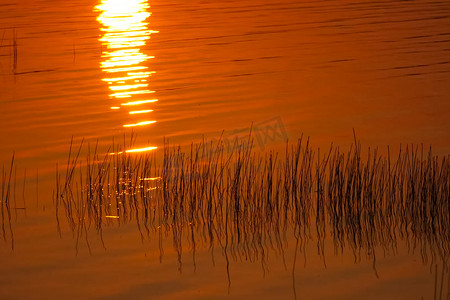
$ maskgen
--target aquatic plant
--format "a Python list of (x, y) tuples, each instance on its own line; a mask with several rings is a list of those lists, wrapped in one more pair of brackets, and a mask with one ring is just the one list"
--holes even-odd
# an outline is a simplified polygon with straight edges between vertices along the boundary
[(11, 249), (14, 250), (14, 231), (13, 233), (11, 218), (12, 220), (11, 207), (11, 182), (13, 173), (14, 165), (15, 154), (13, 153), (11, 160), (9, 171), (2, 167), (2, 171), (1, 178), (2, 178), (1, 185), (1, 199), (0, 203), (1, 209), (1, 229), (2, 237), (5, 242), (9, 239), (11, 244)]
[[(190, 245), (195, 266), (195, 253), (198, 241), (211, 250), (218, 246), (226, 258), (228, 277), (230, 259), (260, 261), (264, 269), (269, 250), (283, 256), (290, 235), (296, 239), (296, 251), (302, 251), (310, 241), (316, 241), (319, 255), (324, 256), (326, 236), (330, 234), (337, 254), (347, 248), (352, 249), (356, 262), (364, 256), (373, 261), (373, 269), (376, 274), (376, 250), (380, 248), (391, 253), (396, 253), (398, 240), (405, 240), (412, 251), (418, 249), (425, 264), (441, 259), (446, 267), (450, 249), (450, 169), (449, 156), (439, 157), (421, 145), (409, 145), (400, 148), (399, 153), (392, 159), (389, 146), (384, 156), (378, 149), (368, 149), (365, 154), (356, 138), (351, 148), (344, 152), (332, 145), (325, 153), (313, 149), (308, 138), (301, 137), (295, 144), (286, 143), (284, 153), (254, 151), (251, 133), (246, 141), (236, 140), (231, 151), (224, 151), (224, 143), (203, 141), (190, 147), (172, 146), (165, 141), (162, 151), (131, 153), (124, 150), (133, 147), (133, 137), (119, 146), (113, 142), (111, 148), (100, 154), (97, 143), (92, 154), (90, 144), (83, 164), (80, 159), (81, 145), (74, 157), (70, 148), (64, 181), (57, 173), (56, 188), (56, 206), (63, 206), (68, 223), (77, 239), (76, 250), (81, 237), (85, 237), (88, 247), (87, 233), (93, 226), (103, 241), (102, 232), (104, 226), (135, 222), (142, 239), (158, 236), (162, 258), (162, 232), (171, 233), (181, 272), (182, 265), (183, 245)], [(59, 224), (59, 208), (56, 216)]]

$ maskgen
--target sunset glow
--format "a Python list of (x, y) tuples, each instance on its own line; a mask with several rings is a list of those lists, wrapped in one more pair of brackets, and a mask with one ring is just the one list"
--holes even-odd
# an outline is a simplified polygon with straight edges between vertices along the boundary
[[(148, 61), (154, 57), (145, 53), (142, 49), (150, 39), (151, 33), (157, 33), (158, 31), (150, 30), (148, 18), (152, 15), (149, 11), (150, 7), (147, 0), (133, 0), (129, 1), (111, 0), (103, 0), (94, 10), (100, 13), (96, 20), (101, 24), (99, 41), (101, 42), (105, 49), (102, 54), (102, 60), (100, 63), (100, 67), (108, 76), (101, 80), (108, 83), (109, 96), (114, 102), (126, 98), (132, 100), (125, 103), (120, 103), (120, 106), (127, 106), (140, 105), (155, 102), (154, 100), (145, 100), (140, 97), (156, 92), (149, 89), (148, 79), (155, 71), (145, 71), (148, 67)], [(146, 121), (123, 125), (123, 127), (131, 127), (148, 125), (156, 121)], [(142, 114), (154, 111), (150, 109), (143, 109), (138, 111), (129, 111), (128, 115)], [(110, 108), (114, 110), (119, 109), (118, 103)]]

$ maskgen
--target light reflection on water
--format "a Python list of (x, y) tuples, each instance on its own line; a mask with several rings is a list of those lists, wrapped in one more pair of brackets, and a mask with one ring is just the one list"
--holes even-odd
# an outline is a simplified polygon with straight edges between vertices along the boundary
[[(99, 13), (97, 19), (101, 26), (101, 34), (99, 40), (106, 49), (102, 53), (102, 59), (100, 67), (106, 76), (102, 81), (107, 82), (110, 92), (109, 97), (114, 101), (111, 110), (126, 110), (128, 115), (138, 115), (139, 118), (125, 121), (124, 127), (146, 126), (155, 123), (148, 114), (154, 111), (147, 106), (158, 99), (144, 99), (150, 94), (154, 93), (149, 86), (148, 78), (155, 72), (148, 70), (148, 61), (154, 57), (144, 53), (143, 48), (150, 38), (151, 34), (158, 31), (149, 30), (149, 23), (148, 19), (151, 15), (149, 3), (144, 0), (135, 0), (126, 2), (114, 0), (103, 0), (94, 10)], [(139, 105), (139, 109), (127, 110), (130, 105), (134, 106)], [(152, 149), (151, 146), (144, 149)], [(122, 98), (127, 99), (125, 103)]]
[[(45, 164), (58, 153), (65, 158), (70, 136), (100, 139), (139, 129), (152, 141), (118, 149), (113, 147), (111, 160), (125, 164), (127, 157), (140, 157), (138, 153), (154, 150), (163, 136), (190, 138), (198, 134), (219, 137), (222, 131), (227, 153), (233, 149), (233, 142), (252, 122), (258, 148), (265, 149), (274, 139), (263, 138), (262, 130), (272, 127), (280, 129), (278, 141), (294, 138), (303, 131), (321, 145), (334, 141), (341, 145), (353, 140), (352, 127), (368, 146), (415, 142), (432, 143), (438, 154), (449, 154), (449, 124), (446, 120), (449, 89), (449, 21), (450, 2), (417, 0), (407, 1), (363, 2), (346, 5), (348, 1), (317, 1), (302, 3), (292, 0), (276, 3), (267, 0), (221, 1), (151, 1), (151, 16), (149, 2), (136, 0), (68, 1), (55, 4), (51, 0), (34, 1), (34, 9), (28, 9), (29, 1), (11, 0), (12, 5), (0, 5), (0, 125), (0, 159), (11, 159), (10, 151), (17, 150), (19, 167), (12, 176), (24, 177), (17, 185), (17, 210), (28, 213), (28, 218), (14, 216), (20, 222), (27, 222), (37, 214), (33, 210), (34, 200), (21, 195), (22, 184), (34, 190), (33, 168), (23, 162), (24, 152), (29, 154), (29, 161), (40, 161), (54, 171), (54, 164)], [(0, 298), (18, 298), (23, 293), (34, 296), (46, 289), (50, 277), (58, 274), (56, 293), (66, 290), (74, 297), (75, 289), (67, 289), (63, 282), (82, 281), (77, 290), (94, 283), (94, 292), (102, 285), (112, 287), (107, 274), (124, 273), (123, 291), (144, 279), (148, 285), (155, 277), (141, 275), (151, 273), (163, 280), (186, 281), (187, 276), (173, 278), (170, 258), (162, 266), (164, 275), (156, 271), (158, 267), (144, 268), (142, 260), (126, 258), (141, 248), (134, 245), (137, 222), (128, 222), (113, 210), (103, 217), (123, 227), (105, 227), (105, 233), (110, 233), (107, 246), (124, 247), (125, 251), (115, 255), (110, 251), (88, 268), (83, 268), (83, 252), (72, 269), (65, 262), (72, 259), (72, 242), (70, 238), (64, 250), (55, 234), (51, 195), (45, 198), (42, 193), (53, 193), (54, 177), (52, 172), (51, 188), (39, 187), (39, 208), (46, 204), (46, 226), (40, 218), (38, 230), (20, 223), (13, 223), (17, 239), (16, 253), (12, 254), (1, 248), (7, 258), (1, 268), (0, 282), (13, 284), (0, 284)], [(427, 280), (435, 278), (441, 286), (441, 276), (412, 269), (414, 262), (404, 263), (398, 256), (389, 261), (391, 269), (384, 273), (377, 259), (380, 277), (376, 282), (362, 277), (351, 261), (342, 264), (341, 281), (333, 277), (333, 266), (342, 256), (327, 258), (329, 270), (314, 270), (323, 263), (309, 254), (307, 272), (297, 269), (297, 283), (314, 291), (305, 297), (338, 290), (336, 282), (356, 299), (381, 297), (379, 293), (391, 295), (429, 294), (434, 289)], [(277, 235), (267, 231), (254, 232), (249, 222), (241, 222), (229, 232), (219, 231), (211, 236), (220, 254), (224, 252), (218, 242), (230, 238), (229, 252), (232, 263), (233, 293), (250, 289), (265, 291), (274, 282), (239, 274), (237, 269), (245, 258), (255, 259), (269, 252), (277, 265), (283, 265), (266, 246), (258, 248), (260, 239), (249, 239), (237, 244), (236, 228), (246, 237), (265, 235), (268, 241)], [(372, 226), (363, 227), (341, 226), (342, 222), (353, 222), (352, 217), (332, 224), (336, 232), (317, 231), (318, 244), (307, 253), (334, 251), (335, 244), (324, 246), (323, 240), (337, 237), (338, 243), (352, 254), (374, 248), (373, 241), (389, 241), (378, 250), (397, 252), (397, 239), (391, 233)], [(155, 216), (148, 239), (166, 237), (166, 255), (172, 255), (190, 254), (200, 260), (208, 255), (209, 236), (201, 222), (186, 223), (171, 235), (171, 227), (159, 226), (158, 217), (150, 208), (137, 218), (140, 222), (147, 211)], [(223, 268), (204, 267), (200, 262), (198, 276), (205, 274), (206, 280), (199, 280), (199, 290), (219, 284), (213, 270), (223, 276)], [(145, 193), (158, 193), (159, 177), (144, 177)], [(291, 293), (286, 286), (285, 273), (275, 273), (282, 289), (279, 298)], [(14, 31), (18, 37), (18, 62), (13, 65)], [(402, 239), (418, 249), (414, 234)], [(93, 191), (75, 187), (83, 199)], [(122, 238), (119, 231), (131, 224), (130, 234)], [(95, 224), (81, 219), (79, 231)], [(155, 25), (161, 32), (149, 44)], [(166, 298), (176, 298), (172, 283)], [(63, 237), (72, 235), (69, 228), (63, 228)], [(39, 168), (39, 183), (43, 182), (43, 170)], [(316, 276), (326, 279), (310, 285)], [(242, 274), (257, 269), (251, 264)], [(420, 261), (420, 252), (409, 257)], [(296, 244), (288, 240), (292, 254)], [(22, 289), (31, 285), (40, 286), (33, 290)], [(359, 298), (354, 286), (363, 289)], [(395, 273), (399, 278), (385, 280)], [(124, 194), (132, 200), (135, 194)], [(91, 178), (90, 172), (81, 182)], [(171, 176), (180, 182), (181, 176)], [(39, 273), (35, 264), (42, 265)], [(97, 240), (91, 235), (93, 246)], [(16, 193), (12, 183), (12, 196)]]

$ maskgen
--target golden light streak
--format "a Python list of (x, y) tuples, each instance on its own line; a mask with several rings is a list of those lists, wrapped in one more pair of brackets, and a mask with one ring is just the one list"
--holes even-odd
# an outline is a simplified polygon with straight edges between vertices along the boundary
[(126, 150), (126, 153), (131, 153), (142, 152), (151, 151), (157, 149), (157, 147), (148, 147), (144, 148), (138, 148), (134, 149)]
[(123, 154), (122, 150), (121, 152), (114, 153), (114, 152), (109, 153), (109, 155), (118, 155)]
[(111, 215), (106, 215), (105, 218), (114, 219), (119, 219), (119, 216)]
[(138, 111), (130, 111), (129, 114), (143, 114), (151, 112), (153, 112), (153, 110), (140, 110)]
[[(155, 71), (149, 71), (147, 72), (130, 72), (129, 75), (134, 76), (145, 75), (149, 75), (154, 74), (157, 72)], [(144, 76), (147, 77), (149, 76)]]
[(156, 181), (161, 179), (161, 177), (153, 177), (149, 178), (143, 178), (144, 181)]
[(159, 100), (157, 99), (152, 99), (148, 100), (145, 100), (133, 101), (120, 104), (123, 106), (130, 106), (141, 105), (141, 104), (157, 102)]
[(139, 66), (135, 67), (121, 68), (103, 69), (104, 72), (111, 73), (125, 72), (132, 71), (147, 69), (148, 69), (148, 67), (142, 66)]
[(133, 124), (126, 124), (122, 126), (124, 127), (130, 127), (143, 126), (151, 124), (156, 123), (156, 121), (144, 121), (142, 122), (141, 122)]
[[(149, 77), (152, 74), (156, 72), (139, 72), (135, 73), (129, 72), (128, 74), (129, 76), (124, 77), (110, 78), (106, 78), (102, 79), (102, 81), (109, 82), (113, 82), (124, 81), (124, 82), (128, 80), (140, 79)], [(145, 78), (144, 80), (146, 81)]]
[(125, 90), (136, 89), (142, 87), (146, 87), (149, 85), (147, 84), (136, 84), (132, 85), (127, 85), (113, 86), (109, 87), (110, 89), (114, 91)]
[[(100, 30), (101, 34), (99, 40), (103, 45), (102, 60), (100, 63), (100, 67), (106, 76), (101, 80), (107, 83), (111, 93), (109, 96), (116, 101), (127, 98), (126, 102), (119, 103), (115, 103), (109, 108), (112, 110), (117, 110), (123, 107), (147, 104), (159, 101), (156, 99), (147, 100), (148, 95), (156, 92), (149, 89), (148, 79), (155, 71), (148, 71), (147, 62), (155, 57), (150, 55), (142, 49), (150, 39), (152, 33), (158, 33), (158, 31), (149, 29), (149, 24), (148, 19), (151, 15), (149, 8), (148, 0), (100, 0), (100, 4), (95, 7), (95, 12), (98, 12), (97, 20), (101, 26)], [(144, 114), (154, 111), (143, 106), (143, 109), (127, 109), (130, 115), (135, 115)], [(126, 124), (122, 127), (128, 127), (143, 126), (155, 123), (157, 121), (144, 121), (131, 124)]]
[[(126, 150), (125, 153), (131, 153), (147, 152), (148, 151), (156, 150), (159, 147), (153, 146), (149, 147), (139, 148), (137, 148)], [(155, 177), (153, 178), (145, 178), (143, 179), (147, 181), (147, 180), (151, 181), (160, 179), (162, 177)], [(107, 154), (112, 155), (119, 155), (124, 154), (123, 150), (119, 152), (115, 153), (112, 152)]]
[(110, 96), (118, 98), (127, 98), (133, 96), (131, 95), (135, 95), (148, 94), (155, 93), (155, 91), (145, 90), (142, 90), (138, 91), (131, 91), (116, 93), (110, 95)]

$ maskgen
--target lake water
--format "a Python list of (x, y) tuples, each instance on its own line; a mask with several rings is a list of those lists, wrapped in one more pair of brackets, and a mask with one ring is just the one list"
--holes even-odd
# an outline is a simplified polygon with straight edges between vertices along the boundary
[[(363, 147), (398, 150), (400, 144), (431, 145), (434, 154), (449, 158), (450, 144), (450, 1), (291, 1), (242, 0), (212, 1), (109, 0), (97, 1), (1, 0), (0, 8), (0, 162), (3, 166), (3, 182), (8, 182), (10, 161), (14, 152), (11, 193), (15, 209), (12, 214), (13, 250), (11, 233), (3, 234), (4, 240), (0, 245), (0, 299), (93, 298), (134, 299), (275, 299), (447, 299), (449, 294), (448, 257), (449, 243), (448, 234), (443, 241), (444, 255), (424, 255), (419, 241), (399, 236), (395, 246), (376, 244), (377, 255), (354, 250), (349, 242), (340, 249), (329, 230), (322, 248), (314, 231), (297, 242), (290, 227), (284, 231), (280, 243), (273, 241), (238, 243), (227, 252), (220, 237), (211, 249), (211, 240), (199, 227), (189, 236), (189, 225), (179, 241), (173, 227), (154, 227), (143, 238), (134, 218), (118, 223), (113, 219), (103, 219), (103, 243), (96, 230), (95, 221), (74, 228), (62, 212), (60, 233), (55, 218), (55, 168), (64, 169), (72, 137), (74, 152), (82, 141), (92, 151), (98, 142), (98, 153), (125, 151), (161, 152), (165, 142), (189, 147), (192, 142), (221, 139), (230, 150), (235, 138), (245, 139), (252, 130), (255, 151), (264, 155), (303, 135), (310, 136), (313, 147), (327, 148), (330, 143), (345, 150), (354, 142), (354, 130)], [(79, 162), (86, 165), (87, 148), (82, 148)], [(131, 134), (136, 138), (130, 146)]]

